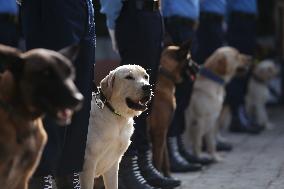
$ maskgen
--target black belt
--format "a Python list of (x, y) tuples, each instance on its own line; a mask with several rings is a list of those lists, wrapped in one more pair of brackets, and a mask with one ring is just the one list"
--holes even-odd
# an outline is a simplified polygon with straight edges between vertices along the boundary
[(127, 6), (129, 8), (133, 8), (137, 10), (149, 11), (154, 12), (159, 10), (159, 1), (157, 0), (126, 0), (123, 2), (124, 6)]
[(7, 22), (16, 23), (14, 24), (18, 23), (18, 16), (12, 14), (4, 13), (0, 13), (0, 21), (3, 22)]
[(222, 22), (224, 18), (224, 16), (220, 14), (209, 12), (201, 12), (200, 15), (200, 19), (204, 19), (217, 22)]
[(165, 18), (165, 22), (168, 23), (177, 23), (177, 24), (189, 26), (193, 28), (196, 26), (197, 26), (197, 22), (194, 20), (189, 18), (178, 16), (172, 16)]
[(256, 19), (256, 15), (252, 13), (247, 13), (239, 11), (232, 11), (230, 14), (230, 15), (233, 19), (234, 17), (236, 18), (251, 19)]

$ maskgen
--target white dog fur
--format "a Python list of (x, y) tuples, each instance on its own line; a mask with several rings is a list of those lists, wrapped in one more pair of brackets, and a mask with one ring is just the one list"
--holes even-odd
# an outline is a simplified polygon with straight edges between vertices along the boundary
[(102, 109), (98, 108), (93, 97), (91, 104), (91, 108), (86, 148), (85, 153), (85, 160), (82, 173), (80, 175), (82, 189), (93, 189), (94, 182), (94, 178), (102, 175), (106, 189), (118, 189), (118, 175), (119, 163), (124, 153), (127, 149), (131, 142), (130, 138), (134, 131), (133, 124), (134, 124), (133, 117), (140, 115), (143, 110), (135, 110), (128, 107), (125, 99), (129, 98), (134, 102), (140, 103), (140, 100), (145, 96), (145, 92), (142, 90), (142, 86), (149, 85), (149, 76), (143, 68), (137, 65), (125, 65), (117, 68), (109, 73), (100, 83), (101, 89), (109, 102), (119, 115), (118, 115), (113, 112), (106, 106)]
[(266, 109), (266, 103), (269, 97), (269, 95), (268, 82), (278, 74), (278, 70), (277, 70), (276, 66), (272, 60), (265, 60), (256, 65), (256, 66), (253, 70), (253, 76), (249, 79), (248, 89), (246, 97), (246, 109), (250, 117), (254, 118), (257, 124), (264, 127), (265, 128), (272, 128), (272, 124), (269, 120), (268, 115)]
[[(203, 137), (205, 137), (208, 152), (212, 158), (216, 161), (222, 160), (221, 159), (216, 152), (216, 135), (218, 131), (217, 120), (220, 114), (222, 107), (225, 95), (225, 90), (224, 85), (210, 79), (201, 75), (198, 75), (193, 87), (193, 90), (189, 106), (187, 108), (185, 113), (186, 121), (186, 130), (184, 134), (185, 143), (191, 145), (193, 152), (194, 156), (200, 157), (201, 153)], [(229, 47), (221, 47), (214, 52), (206, 61), (204, 67), (212, 72), (216, 75), (223, 79), (225, 83), (229, 82), (231, 78), (235, 75), (237, 68), (245, 66), (249, 60), (247, 56), (240, 54), (236, 49)]]

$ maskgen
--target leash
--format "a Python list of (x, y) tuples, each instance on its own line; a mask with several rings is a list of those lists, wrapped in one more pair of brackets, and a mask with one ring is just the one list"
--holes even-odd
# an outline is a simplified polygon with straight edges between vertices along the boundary
[(95, 97), (95, 101), (96, 105), (100, 108), (98, 109), (103, 109), (105, 105), (112, 113), (113, 113), (118, 116), (123, 116), (118, 112), (113, 108), (113, 107), (107, 100), (100, 87), (98, 87), (95, 83), (94, 81), (93, 84), (93, 88), (92, 97), (93, 95)]
[(225, 80), (214, 73), (210, 70), (204, 67), (203, 66), (200, 70), (199, 74), (217, 83), (221, 85), (224, 85), (225, 84)]

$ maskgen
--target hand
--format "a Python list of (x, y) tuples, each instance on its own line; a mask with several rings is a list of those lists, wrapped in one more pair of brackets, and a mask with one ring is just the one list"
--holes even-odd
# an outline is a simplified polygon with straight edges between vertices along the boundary
[(115, 52), (118, 53), (118, 48), (116, 42), (115, 34), (115, 30), (113, 29), (108, 29), (110, 36), (112, 44), (112, 47)]

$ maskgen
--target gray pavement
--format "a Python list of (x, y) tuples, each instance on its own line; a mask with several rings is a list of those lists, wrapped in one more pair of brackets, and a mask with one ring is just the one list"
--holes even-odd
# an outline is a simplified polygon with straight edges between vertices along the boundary
[(174, 176), (182, 180), (182, 186), (178, 189), (284, 189), (284, 108), (269, 108), (271, 121), (275, 124), (275, 129), (265, 131), (259, 135), (254, 136), (245, 134), (226, 134), (226, 137), (233, 143), (234, 147), (233, 151), (229, 153), (224, 153), (220, 154), (225, 158), (222, 162), (212, 165), (201, 172), (184, 174), (174, 174)]

